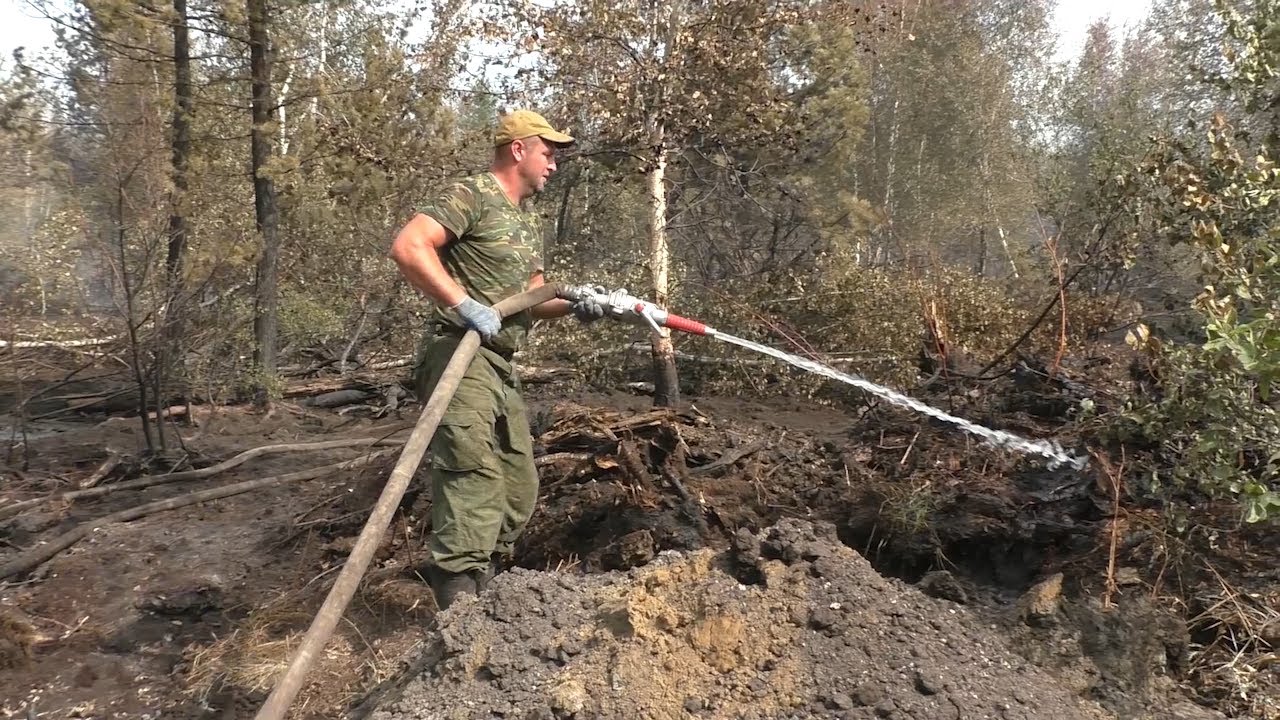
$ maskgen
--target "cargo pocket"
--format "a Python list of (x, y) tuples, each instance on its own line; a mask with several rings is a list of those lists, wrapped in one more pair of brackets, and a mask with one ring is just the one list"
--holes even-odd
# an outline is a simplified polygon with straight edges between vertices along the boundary
[(498, 419), (499, 431), (503, 437), (507, 448), (511, 451), (519, 454), (532, 456), (533, 452), (532, 441), (527, 420), (523, 413), (510, 413)]
[(435, 468), (457, 472), (472, 471), (489, 465), (493, 456), (493, 425), (481, 413), (469, 411), (446, 414), (442, 419), (431, 442), (432, 463)]
[(527, 407), (517, 387), (508, 386), (503, 388), (505, 393), (503, 415), (498, 418), (497, 425), (497, 434), (504, 442), (505, 448), (515, 453), (532, 456), (533, 452), (533, 440), (530, 433), (527, 411)]

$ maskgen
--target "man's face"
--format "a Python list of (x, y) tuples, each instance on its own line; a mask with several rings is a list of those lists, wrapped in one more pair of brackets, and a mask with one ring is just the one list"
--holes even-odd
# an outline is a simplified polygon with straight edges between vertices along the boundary
[(544, 187), (550, 175), (557, 169), (555, 155), (557, 148), (537, 137), (514, 141), (517, 147), (513, 147), (519, 174), (530, 194), (540, 192)]

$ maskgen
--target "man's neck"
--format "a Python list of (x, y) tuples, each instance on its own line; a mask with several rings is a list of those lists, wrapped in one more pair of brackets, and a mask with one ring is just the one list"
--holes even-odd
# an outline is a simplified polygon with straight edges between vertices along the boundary
[(521, 184), (513, 168), (505, 168), (491, 167), (491, 172), (494, 176), (507, 197), (513, 204), (519, 206), (525, 198), (521, 193)]

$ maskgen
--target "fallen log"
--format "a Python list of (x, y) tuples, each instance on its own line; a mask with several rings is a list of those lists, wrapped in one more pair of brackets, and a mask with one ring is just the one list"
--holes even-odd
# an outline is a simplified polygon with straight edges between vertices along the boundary
[[(173, 405), (163, 409), (160, 414), (166, 418), (174, 418), (187, 417), (191, 406), (185, 405)], [(157, 419), (157, 412), (153, 410), (147, 413), (147, 417), (152, 420)], [(191, 410), (191, 414), (193, 423), (195, 420), (194, 415), (199, 413), (195, 410)]]
[(365, 392), (370, 392), (382, 387), (398, 382), (398, 378), (389, 376), (380, 376), (368, 373), (357, 373), (345, 375), (309, 380), (301, 382), (287, 384), (283, 390), (282, 395), (286, 398), (311, 397), (341, 391), (357, 390)]
[[(113, 392), (84, 396), (77, 396), (81, 399), (70, 402), (64, 407), (33, 416), (30, 420), (40, 420), (68, 413), (122, 410), (135, 408), (137, 404), (137, 396), (130, 387)], [(56, 401), (63, 399), (55, 397), (49, 400)]]
[(344, 470), (361, 466), (395, 451), (389, 449), (334, 464), (283, 475), (251, 480), (153, 502), (116, 512), (95, 520), (87, 521), (45, 543), (39, 544), (0, 567), (0, 581), (32, 570), (78, 542), (92, 532), (103, 526), (118, 522), (126, 522), (159, 512), (176, 509), (201, 502), (224, 498), (284, 483), (313, 479)]
[(386, 361), (382, 361), (370, 363), (365, 366), (368, 370), (377, 371), (407, 367), (413, 364), (414, 357), (410, 356), (400, 358)]
[(535, 467), (545, 467), (563, 461), (584, 462), (593, 458), (593, 454), (584, 452), (558, 452), (541, 456), (535, 459)]
[(362, 402), (375, 396), (374, 392), (356, 389), (346, 389), (321, 394), (316, 396), (305, 398), (301, 403), (306, 406), (330, 409)]
[(581, 377), (581, 372), (575, 368), (563, 367), (553, 367), (521, 366), (517, 363), (517, 372), (523, 384), (538, 384), (577, 379)]
[[(362, 371), (327, 377), (303, 380), (286, 384), (282, 394), (286, 398), (311, 398), (343, 392), (359, 392), (371, 395), (381, 393), (385, 388), (408, 383), (408, 378), (402, 374), (379, 372), (408, 366), (413, 362), (410, 358), (366, 365)], [(524, 384), (547, 383), (574, 379), (581, 375), (575, 368), (527, 366), (516, 363), (517, 373)], [(333, 407), (361, 401), (357, 399), (347, 402), (336, 402)], [(318, 405), (322, 407), (332, 407), (327, 405)], [(314, 399), (310, 404), (315, 406)]]
[(84, 498), (101, 496), (124, 490), (139, 489), (169, 483), (205, 478), (235, 467), (262, 455), (289, 452), (335, 449), (365, 445), (399, 447), (403, 442), (388, 437), (411, 426), (401, 426), (381, 437), (367, 437), (311, 443), (302, 443), (271, 445), (250, 449), (218, 464), (204, 468), (141, 478), (131, 481), (72, 491), (15, 503), (0, 507), (0, 520), (13, 516), (26, 509), (53, 501), (71, 501)]
[(41, 340), (19, 341), (8, 341), (0, 340), (0, 349), (10, 348), (19, 349), (48, 348), (69, 349), (87, 347), (94, 347), (111, 343), (120, 339), (119, 335), (102, 338), (93, 338), (74, 340)]

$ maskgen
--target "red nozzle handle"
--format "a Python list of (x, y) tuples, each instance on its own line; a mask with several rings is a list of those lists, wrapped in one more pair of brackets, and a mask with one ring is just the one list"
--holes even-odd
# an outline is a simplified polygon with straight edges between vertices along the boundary
[(664, 324), (666, 327), (687, 333), (699, 335), (705, 335), (707, 330), (707, 326), (700, 322), (669, 313)]

